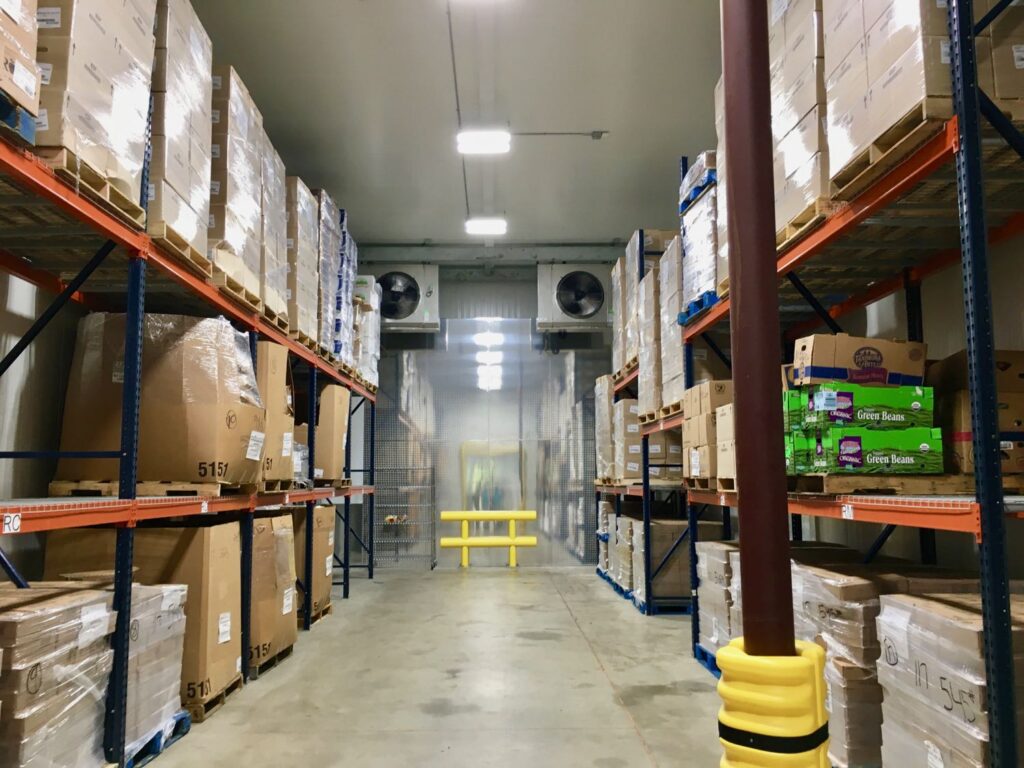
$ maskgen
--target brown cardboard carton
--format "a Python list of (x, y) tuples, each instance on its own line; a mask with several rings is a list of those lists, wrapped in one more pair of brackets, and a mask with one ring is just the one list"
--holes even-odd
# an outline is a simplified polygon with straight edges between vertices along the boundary
[[(943, 445), (945, 450), (947, 471), (973, 475), (974, 467), (972, 414), (969, 390), (940, 393), (936, 402), (936, 423), (943, 428)], [(1000, 392), (997, 396), (997, 411), (1002, 473), (1007, 474), (1016, 474), (1024, 472), (1024, 392)]]
[(718, 407), (715, 412), (716, 416), (716, 426), (717, 442), (723, 442), (729, 441), (735, 439), (734, 411), (734, 406), (732, 402)]
[(865, 37), (866, 29), (864, 22), (863, 0), (834, 0), (823, 4), (823, 27), (825, 71), (826, 77), (830, 76), (839, 64)]
[(923, 382), (926, 347), (924, 343), (856, 337), (845, 334), (818, 334), (796, 340), (794, 350), (794, 382), (800, 386), (827, 381), (839, 380), (865, 384), (914, 385)]
[[(333, 507), (317, 506), (313, 510), (312, 585), (311, 591), (313, 616), (321, 614), (331, 603), (331, 594), (333, 570), (335, 521), (335, 511)], [(305, 508), (293, 509), (292, 516), (294, 532), (295, 565), (298, 578), (301, 582), (306, 583), (306, 534), (307, 512)], [(295, 596), (299, 603), (295, 612), (300, 623), (303, 619), (304, 595), (300, 591)]]
[(670, 465), (667, 472), (668, 479), (679, 479), (683, 477), (683, 461), (682, 436), (680, 430), (670, 430), (663, 433), (666, 437), (666, 463)]
[(36, 65), (35, 44), (30, 47), (21, 44), (34, 35), (28, 33), (6, 13), (0, 13), (0, 53), (4, 64), (0, 72), (0, 87), (8, 97), (34, 115), (38, 112), (41, 86), (40, 75)]
[(737, 475), (736, 468), (736, 440), (729, 440), (717, 443), (716, 450), (716, 465), (717, 477), (721, 479), (736, 479)]
[[(144, 321), (138, 455), (138, 480), (236, 484), (256, 482), (262, 458), (265, 418), (245, 338), (223, 318), (199, 318), (171, 315), (147, 314)], [(116, 450), (120, 447), (125, 315), (94, 313), (81, 319), (66, 397), (65, 420), (61, 437), (61, 450)], [(119, 477), (116, 459), (60, 459), (55, 477), (67, 480), (110, 480)]]
[[(652, 519), (650, 523), (651, 537), (651, 558), (652, 568), (657, 568), (675, 546), (674, 550), (652, 581), (652, 592), (655, 597), (688, 597), (691, 593), (689, 548), (684, 544), (676, 545), (680, 537), (687, 530), (688, 524), (685, 520)], [(639, 590), (638, 598), (644, 600), (644, 532), (642, 521), (633, 521), (631, 528), (633, 590)], [(699, 522), (698, 541), (721, 538), (721, 524), (712, 522)]]
[(249, 656), (250, 665), (257, 666), (295, 644), (297, 637), (297, 616), (295, 546), (292, 515), (288, 514), (279, 517), (256, 519), (253, 529), (252, 605)]
[(835, 177), (866, 149), (876, 137), (872, 133), (873, 127), (868, 107), (868, 90), (870, 84), (865, 43), (861, 40), (835, 67), (828, 76), (826, 83), (827, 105), (826, 109), (828, 149), (831, 175)]
[(702, 383), (699, 388), (700, 408), (699, 413), (713, 415), (718, 407), (732, 402), (733, 396), (732, 380), (724, 381), (711, 381)]
[[(181, 584), (187, 587), (185, 610), (186, 623), (181, 682), (181, 697), (184, 704), (200, 705), (224, 691), (239, 675), (241, 668), (241, 604), (239, 527), (236, 522), (208, 527), (143, 529), (135, 531), (134, 562), (139, 582), (145, 584)], [(49, 579), (65, 573), (97, 570), (113, 563), (116, 539), (113, 530), (82, 529), (51, 532), (47, 541), (44, 576)]]
[(314, 343), (319, 339), (318, 316), (319, 278), (319, 219), (317, 199), (299, 177), (286, 177), (287, 225), (286, 245), (288, 262), (288, 314), (291, 327), (310, 338)]
[(689, 473), (688, 477), (697, 478), (716, 478), (717, 446), (701, 445), (696, 447), (691, 448), (689, 454)]
[(258, 388), (267, 413), (262, 467), (260, 477), (262, 481), (291, 480), (294, 474), (292, 450), (294, 423), (291, 392), (288, 381), (288, 349), (271, 341), (257, 343), (256, 372)]
[[(349, 416), (350, 392), (339, 385), (328, 385), (321, 391), (319, 405), (318, 423), (316, 429), (314, 479), (336, 480), (344, 477), (344, 458)], [(295, 424), (295, 442), (308, 445), (308, 424)]]
[[(942, 360), (929, 365), (925, 384), (934, 388), (937, 394), (970, 388), (966, 349), (962, 350)], [(997, 391), (1001, 393), (1024, 393), (1024, 351), (1016, 350), (997, 350), (995, 354), (996, 382)]]
[(696, 430), (694, 442), (698, 445), (713, 445), (718, 442), (717, 434), (715, 408), (707, 412), (702, 412), (701, 415), (695, 418), (695, 428)]

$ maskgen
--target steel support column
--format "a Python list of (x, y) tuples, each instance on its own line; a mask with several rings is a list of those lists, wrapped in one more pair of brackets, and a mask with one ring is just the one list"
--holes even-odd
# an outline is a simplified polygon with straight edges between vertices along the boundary
[[(116, 530), (113, 608), (116, 612), (115, 630), (112, 639), (113, 657), (106, 702), (104, 738), (104, 750), (108, 761), (120, 765), (124, 761), (132, 591), (134, 529), (125, 525)], [(137, 458), (144, 310), (146, 261), (133, 255), (128, 264), (128, 289), (126, 313), (121, 423), (121, 454), (119, 462), (119, 495), (123, 500), (136, 498)]]
[[(342, 599), (348, 599), (350, 590), (350, 576), (351, 572), (350, 561), (350, 543), (351, 535), (350, 531), (351, 511), (351, 493), (346, 493), (343, 502), (343, 524), (342, 543), (343, 561), (342, 565), (343, 577), (342, 585), (343, 589)], [(345, 448), (345, 463), (344, 476), (351, 482), (352, 473), (351, 462), (351, 445), (352, 417), (358, 408), (358, 404), (355, 410), (351, 410), (351, 401), (350, 403), (350, 412), (347, 426)]]
[(988, 270), (987, 237), (982, 169), (981, 134), (973, 24), (973, 0), (948, 0), (954, 98), (959, 134), (959, 149), (956, 156), (966, 331), (972, 417), (972, 438), (975, 461), (976, 495), (980, 508), (982, 538), (979, 547), (986, 672), (988, 692), (990, 761), (994, 768), (1008, 768), (1019, 765), (1012, 636), (1005, 535), (1004, 505), (998, 429), (992, 310)]
[[(303, 570), (304, 591), (303, 602), (304, 607), (303, 628), (307, 631), (311, 628), (313, 604), (312, 590), (313, 578), (314, 511), (315, 501), (306, 501), (306, 515), (304, 535), (305, 543)], [(315, 487), (315, 439), (318, 414), (317, 402), (318, 394), (317, 369), (312, 365), (308, 366), (307, 410), (308, 439), (307, 437), (309, 462), (307, 476), (311, 487)]]
[(29, 587), (28, 583), (21, 575), (3, 550), (0, 548), (0, 566), (8, 578), (14, 585), (20, 589), (24, 589)]
[[(249, 681), (251, 663), (255, 660), (250, 657), (252, 646), (251, 635), (252, 579), (254, 536), (254, 511), (250, 509), (242, 512), (239, 523), (240, 545), (240, 607), (241, 673), (244, 681)], [(248, 334), (249, 350), (254, 372), (257, 366), (257, 350), (258, 334), (251, 330)]]
[[(364, 494), (364, 506), (368, 511), (368, 578), (372, 580), (374, 576), (375, 522), (375, 493)], [(374, 489), (375, 483), (375, 437), (376, 405), (374, 401), (369, 402), (369, 417), (370, 421), (368, 478), (369, 486)]]
[(722, 0), (725, 103), (725, 146), (731, 167), (744, 169), (743, 183), (728, 185), (729, 235), (730, 254), (729, 267), (732, 321), (732, 354), (736, 434), (760, 438), (737, 441), (737, 493), (749, 502), (739, 505), (741, 576), (744, 596), (743, 611), (745, 650), (751, 655), (788, 656), (795, 653), (789, 550), (787, 495), (779, 369), (781, 355), (775, 249), (775, 236), (768, 42), (768, 6), (763, 0)]
[(644, 583), (644, 613), (651, 616), (654, 612), (654, 600), (651, 590), (652, 581), (651, 560), (651, 529), (652, 493), (650, 485), (650, 478), (649, 435), (644, 435), (641, 440), (642, 462), (642, 518), (644, 537), (644, 551), (643, 555), (644, 569), (643, 579)]
[(795, 289), (799, 292), (804, 300), (814, 311), (818, 317), (829, 329), (834, 334), (842, 333), (842, 328), (831, 316), (828, 311), (818, 300), (800, 279), (795, 272), (790, 272), (785, 275)]

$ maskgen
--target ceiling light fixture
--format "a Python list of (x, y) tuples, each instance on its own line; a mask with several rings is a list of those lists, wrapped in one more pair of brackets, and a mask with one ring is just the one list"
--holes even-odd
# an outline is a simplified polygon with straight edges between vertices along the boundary
[(487, 236), (504, 236), (507, 232), (507, 222), (505, 218), (491, 217), (478, 217), (467, 219), (465, 223), (465, 232), (470, 235)]
[(470, 129), (459, 131), (457, 135), (457, 148), (459, 153), (465, 155), (489, 155), (508, 154), (511, 149), (511, 134), (508, 130), (500, 129)]

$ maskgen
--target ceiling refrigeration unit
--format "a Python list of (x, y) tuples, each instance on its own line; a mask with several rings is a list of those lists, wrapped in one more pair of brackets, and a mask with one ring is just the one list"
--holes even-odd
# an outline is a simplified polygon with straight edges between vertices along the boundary
[(609, 326), (609, 312), (611, 296), (610, 264), (560, 264), (548, 265), (540, 264), (538, 268), (538, 311), (537, 328), (541, 331), (586, 331), (601, 330)]
[(438, 290), (438, 269), (437, 265), (409, 264), (405, 265), (381, 265), (375, 270), (377, 281), (382, 290), (381, 303), (382, 331), (403, 332), (435, 332), (440, 330)]

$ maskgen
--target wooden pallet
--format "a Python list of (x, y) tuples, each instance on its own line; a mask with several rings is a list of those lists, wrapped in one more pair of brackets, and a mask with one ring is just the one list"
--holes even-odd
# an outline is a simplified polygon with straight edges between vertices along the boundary
[(286, 334), (289, 330), (289, 322), (287, 314), (277, 312), (264, 302), (262, 312), (263, 317), (272, 325)]
[(659, 418), (659, 412), (654, 410), (653, 412), (643, 413), (639, 415), (638, 419), (640, 424), (646, 424), (656, 422)]
[(108, 178), (70, 150), (64, 147), (37, 147), (36, 152), (44, 163), (49, 166), (56, 176), (66, 182), (76, 190), (133, 227), (141, 229), (145, 225), (146, 213), (137, 200), (133, 200)]
[(776, 246), (778, 251), (783, 251), (802, 239), (823, 223), (826, 219), (838, 207), (830, 200), (824, 197), (815, 199), (802, 211), (781, 229), (776, 233)]
[[(333, 603), (328, 603), (328, 604), (313, 612), (310, 623), (311, 627), (333, 613)], [(301, 628), (305, 622), (301, 607), (298, 614), (298, 623)]]
[(664, 405), (659, 409), (658, 414), (659, 418), (664, 419), (674, 416), (682, 412), (683, 408), (682, 400), (671, 404)]
[(690, 477), (683, 480), (685, 487), (691, 490), (700, 491), (717, 491), (717, 478), (710, 478)]
[(164, 251), (195, 272), (207, 278), (211, 278), (213, 273), (213, 267), (206, 255), (197, 250), (188, 240), (180, 235), (165, 222), (150, 222), (147, 226), (147, 231), (152, 240), (162, 247)]
[(972, 493), (974, 489), (973, 475), (885, 475), (863, 474), (854, 475), (838, 474), (815, 474), (789, 477), (790, 491), (799, 494), (826, 495), (843, 495), (861, 493), (887, 493), (912, 496), (923, 495), (951, 495)]
[(256, 484), (257, 492), (261, 494), (270, 493), (277, 493), (289, 491), (294, 487), (294, 480), (263, 480)]
[(211, 282), (220, 289), (220, 292), (228, 296), (241, 305), (257, 313), (261, 313), (263, 309), (263, 303), (259, 295), (249, 290), (241, 283), (213, 264)]
[(856, 156), (840, 170), (832, 174), (833, 198), (837, 200), (851, 200), (893, 169), (929, 139), (941, 131), (953, 114), (952, 100), (948, 98), (926, 98), (907, 113), (873, 141), (871, 145)]
[(291, 330), (288, 334), (290, 338), (313, 352), (317, 352), (318, 348), (317, 342), (303, 332), (296, 330)]
[(730, 493), (736, 491), (736, 478), (723, 478), (719, 477), (717, 480), (717, 490), (721, 493)]
[(620, 370), (613, 374), (613, 382), (618, 383), (633, 373), (638, 367), (638, 357), (634, 356), (626, 362), (625, 366)]
[[(247, 495), (256, 491), (253, 485), (237, 485), (233, 486), (216, 483), (200, 483), (165, 481), (139, 481), (136, 487), (136, 496), (141, 497), (194, 497), (232, 495)], [(73, 481), (55, 480), (49, 484), (49, 496), (54, 497), (117, 497), (119, 493), (119, 481)]]
[(249, 676), (250, 681), (257, 680), (262, 675), (275, 667), (289, 657), (294, 653), (294, 645), (281, 650), (273, 656), (263, 660), (257, 665), (250, 663)]
[(223, 706), (231, 695), (242, 689), (243, 685), (242, 675), (238, 674), (233, 679), (222, 691), (202, 702), (189, 702), (184, 705), (192, 718), (193, 722), (200, 723), (204, 722)]

